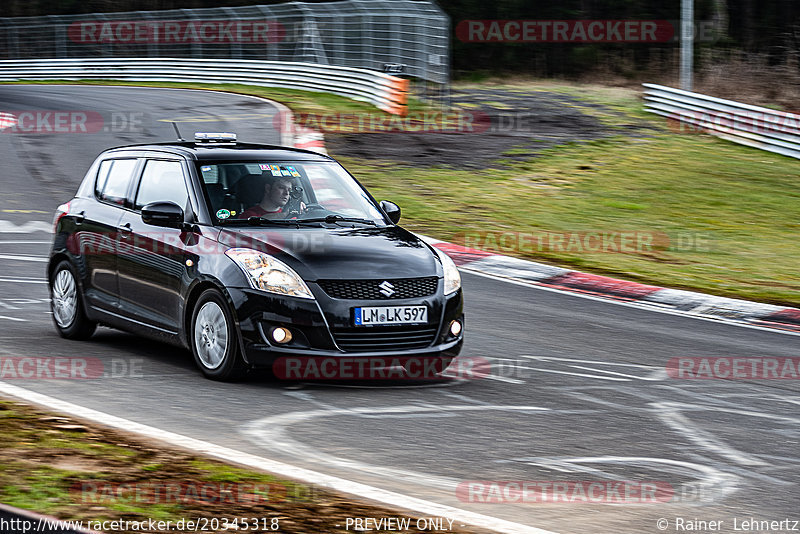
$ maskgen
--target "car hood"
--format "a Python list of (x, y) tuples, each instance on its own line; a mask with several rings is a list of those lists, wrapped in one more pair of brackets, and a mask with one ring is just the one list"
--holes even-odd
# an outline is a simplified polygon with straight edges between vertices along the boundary
[(339, 229), (321, 228), (224, 228), (217, 238), (224, 246), (250, 248), (269, 253), (289, 265), (306, 281), (315, 281), (321, 279), (367, 279), (442, 276), (441, 265), (428, 245), (411, 233), (397, 226), (372, 228), (343, 228)]

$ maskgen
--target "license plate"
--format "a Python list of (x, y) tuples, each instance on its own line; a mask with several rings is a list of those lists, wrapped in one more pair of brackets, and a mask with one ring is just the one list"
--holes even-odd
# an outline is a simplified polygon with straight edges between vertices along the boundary
[(387, 306), (385, 307), (360, 307), (354, 308), (354, 321), (356, 326), (410, 324), (427, 323), (427, 306)]

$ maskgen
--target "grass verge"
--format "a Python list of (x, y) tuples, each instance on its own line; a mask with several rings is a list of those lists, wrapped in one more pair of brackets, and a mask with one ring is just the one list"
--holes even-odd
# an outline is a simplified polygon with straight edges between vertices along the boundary
[[(433, 237), (511, 255), (652, 284), (791, 306), (800, 306), (800, 280), (795, 259), (800, 251), (796, 240), (800, 223), (800, 191), (797, 160), (723, 141), (707, 135), (689, 135), (672, 131), (664, 119), (643, 112), (639, 92), (627, 89), (563, 85), (521, 83), (506, 85), (480, 84), (481, 89), (496, 87), (510, 91), (559, 93), (580, 100), (573, 105), (611, 127), (611, 136), (599, 140), (561, 145), (541, 152), (537, 157), (519, 161), (501, 156), (480, 171), (449, 168), (399, 166), (397, 162), (342, 158), (342, 162), (379, 198), (392, 199), (403, 207), (405, 227)], [(585, 239), (593, 233), (633, 232), (653, 237), (653, 246), (622, 252), (601, 246), (602, 253), (591, 250), (599, 242)], [(628, 123), (648, 124), (646, 131), (625, 133)], [(470, 84), (455, 88), (470, 90)]]
[[(234, 531), (271, 532), (274, 518), (281, 533), (347, 533), (347, 518), (409, 518), (413, 526), (415, 519), (402, 512), (362, 503), (324, 490), (179, 451), (171, 450), (107, 429), (47, 413), (15, 402), (0, 399), (0, 503), (55, 516), (62, 520), (84, 521), (85, 529), (100, 521), (172, 521), (172, 532), (192, 532), (193, 528), (175, 528), (180, 520), (204, 521), (215, 532)], [(121, 533), (164, 532), (145, 528), (106, 530)], [(394, 529), (374, 532), (418, 532), (414, 529)], [(475, 532), (455, 525), (451, 532)], [(213, 528), (213, 519), (220, 525)]]

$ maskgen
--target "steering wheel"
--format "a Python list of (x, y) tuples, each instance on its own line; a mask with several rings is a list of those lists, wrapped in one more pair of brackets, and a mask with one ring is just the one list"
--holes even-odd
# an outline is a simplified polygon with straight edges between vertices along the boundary
[(321, 205), (317, 203), (312, 203), (314, 204), (310, 204), (306, 205), (305, 210), (307, 212), (318, 211), (322, 210), (323, 211), (327, 211), (327, 209)]

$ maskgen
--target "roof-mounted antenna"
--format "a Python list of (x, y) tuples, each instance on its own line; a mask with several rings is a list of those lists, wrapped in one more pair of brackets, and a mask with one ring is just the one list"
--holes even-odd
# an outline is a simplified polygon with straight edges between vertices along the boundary
[(179, 131), (177, 124), (175, 121), (170, 121), (177, 135), (178, 139), (178, 141), (183, 142), (187, 141), (182, 137), (182, 136)]

